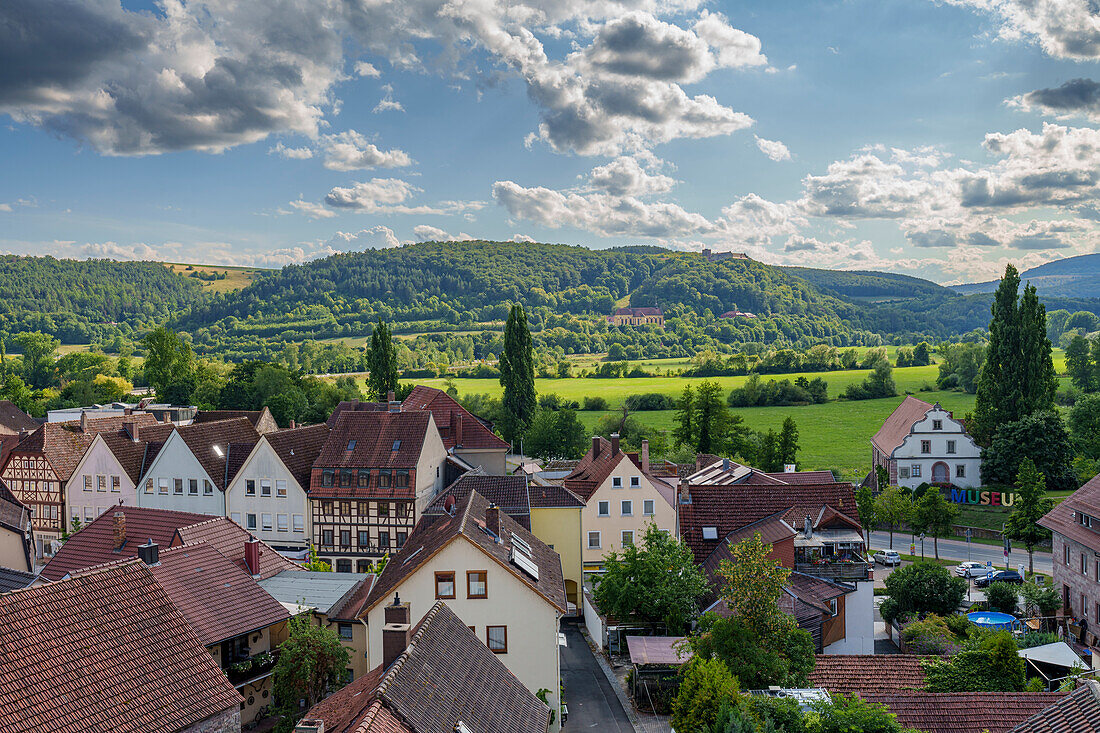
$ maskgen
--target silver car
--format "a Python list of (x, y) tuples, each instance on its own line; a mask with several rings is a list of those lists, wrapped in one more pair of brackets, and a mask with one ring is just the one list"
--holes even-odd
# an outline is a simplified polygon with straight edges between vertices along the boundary
[(954, 568), (954, 571), (957, 576), (964, 578), (971, 578), (984, 577), (988, 569), (984, 563), (973, 561), (964, 561)]
[(872, 558), (875, 563), (887, 566), (900, 566), (901, 560), (899, 553), (892, 550), (882, 550), (874, 554)]

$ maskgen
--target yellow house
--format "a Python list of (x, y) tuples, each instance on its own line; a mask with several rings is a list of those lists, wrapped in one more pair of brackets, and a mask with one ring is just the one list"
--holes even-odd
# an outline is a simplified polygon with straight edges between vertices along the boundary
[(581, 513), (583, 570), (590, 572), (601, 570), (606, 555), (640, 541), (650, 523), (674, 536), (678, 536), (674, 486), (649, 471), (648, 445), (644, 443), (641, 454), (629, 454), (621, 450), (618, 435), (613, 433), (611, 441), (593, 436), (591, 448), (564, 482), (564, 487), (586, 501)]
[(567, 600), (571, 613), (580, 607), (579, 589), (583, 587), (582, 512), (586, 504), (580, 497), (561, 486), (531, 484), (528, 488), (530, 507), (531, 532), (560, 555)]

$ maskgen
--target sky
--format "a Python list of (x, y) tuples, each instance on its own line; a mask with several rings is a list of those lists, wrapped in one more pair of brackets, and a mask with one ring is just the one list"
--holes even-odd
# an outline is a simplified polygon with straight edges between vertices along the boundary
[(477, 239), (556, 242), (596, 248), (648, 243), (681, 250), (734, 250), (765, 262), (829, 268), (887, 270), (949, 283), (989, 280), (1011, 262), (1022, 268), (1100, 248), (1100, 4), (1095, 0), (790, 0), (727, 2), (692, 0), (228, 0), (135, 2), (111, 0), (6, 0), (0, 4), (0, 252), (82, 258), (146, 259), (206, 264), (279, 267), (333, 254), (421, 241)]

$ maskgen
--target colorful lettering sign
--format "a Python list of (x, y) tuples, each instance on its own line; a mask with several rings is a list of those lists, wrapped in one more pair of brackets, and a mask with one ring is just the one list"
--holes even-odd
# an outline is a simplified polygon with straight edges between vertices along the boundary
[(1019, 493), (971, 489), (951, 489), (949, 498), (953, 503), (987, 506), (1003, 506), (1008, 507), (1013, 506), (1019, 497)]

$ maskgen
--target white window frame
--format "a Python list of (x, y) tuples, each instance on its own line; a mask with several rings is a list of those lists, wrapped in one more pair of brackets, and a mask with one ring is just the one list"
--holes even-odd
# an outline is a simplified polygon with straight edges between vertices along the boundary
[(107, 476), (102, 474), (96, 474), (96, 491), (104, 494), (107, 490)]
[(245, 484), (245, 496), (256, 496), (256, 483), (254, 479), (246, 479)]
[(304, 515), (300, 514), (294, 514), (292, 517), (292, 526), (294, 532), (304, 532)]
[(910, 468), (910, 478), (921, 478), (921, 468), (920, 464), (912, 464)]
[(158, 490), (159, 494), (167, 495), (169, 492), (169, 480), (165, 477), (161, 477), (158, 482)]
[(620, 500), (620, 508), (621, 516), (633, 516), (633, 500)]
[(622, 477), (614, 476), (616, 477), (612, 477), (612, 488), (623, 488)]
[(196, 478), (192, 478), (188, 480), (188, 492), (187, 492), (189, 496), (199, 496), (199, 480)]
[(280, 513), (276, 515), (276, 528), (278, 532), (289, 532), (289, 515), (284, 513)]
[(258, 519), (256, 513), (248, 513), (246, 516), (246, 526), (245, 528), (251, 531), (255, 531), (258, 526)]
[(89, 474), (84, 475), (83, 490), (87, 492), (91, 492), (93, 488), (92, 476)]
[(641, 486), (641, 476), (630, 476), (630, 488), (637, 488)]
[(274, 524), (273, 515), (270, 513), (261, 513), (261, 525), (262, 531), (269, 532), (273, 531)]
[(260, 484), (260, 495), (263, 497), (270, 497), (272, 494), (272, 483), (271, 479), (261, 479)]
[(232, 512), (230, 515), (231, 520), (239, 526), (243, 526), (242, 521), (242, 516), (240, 512)]
[[(587, 538), (588, 542), (587, 549), (602, 549), (602, 533), (599, 531), (589, 531)], [(596, 540), (596, 544), (591, 543), (594, 538)]]
[(180, 478), (174, 478), (172, 483), (173, 495), (178, 496), (182, 496), (184, 493), (184, 479)]
[(116, 475), (111, 475), (111, 492), (117, 493), (120, 492), (121, 482), (120, 476)]
[(277, 498), (286, 498), (288, 489), (286, 480), (276, 480), (275, 484), (276, 488), (276, 494)]
[(953, 455), (957, 454), (956, 445), (956, 440), (947, 440), (946, 443), (946, 453), (949, 455)]
[(597, 505), (598, 517), (606, 517), (610, 516), (610, 502), (607, 500), (600, 500)]
[(203, 479), (203, 496), (213, 496), (213, 484), (207, 479)]
[(644, 499), (643, 502), (643, 516), (651, 516), (655, 515), (655, 500), (651, 499)]
[[(630, 546), (634, 546), (635, 536), (634, 530), (622, 530), (620, 534), (620, 538), (621, 546), (624, 549)], [(626, 540), (627, 535), (629, 535), (629, 544)]]

